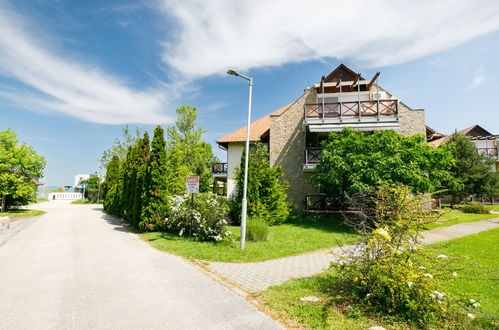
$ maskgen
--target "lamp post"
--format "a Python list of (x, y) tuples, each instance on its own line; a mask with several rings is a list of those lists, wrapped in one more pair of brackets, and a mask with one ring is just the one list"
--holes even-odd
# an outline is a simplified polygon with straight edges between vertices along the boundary
[(248, 170), (249, 148), (250, 131), (251, 115), (252, 87), (252, 78), (242, 75), (238, 73), (234, 70), (228, 70), (227, 72), (228, 74), (240, 77), (248, 81), (249, 87), (249, 94), (248, 111), (247, 124), (245, 156), (244, 182), (243, 187), (242, 211), (241, 216), (241, 235), (240, 248), (244, 249), (245, 245), (246, 229), (247, 203), (247, 192)]

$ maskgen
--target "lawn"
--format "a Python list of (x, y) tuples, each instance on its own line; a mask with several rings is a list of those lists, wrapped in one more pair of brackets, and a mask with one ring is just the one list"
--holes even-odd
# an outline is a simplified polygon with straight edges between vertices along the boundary
[(93, 202), (88, 200), (75, 200), (70, 203), (71, 204), (102, 204), (102, 202), (98, 203)]
[(488, 219), (495, 218), (499, 217), (499, 214), (478, 214), (464, 213), (458, 210), (448, 209), (442, 209), (442, 215), (437, 222), (425, 225), (421, 229), (425, 230), (448, 226), (463, 223), (473, 222)]
[[(255, 298), (260, 302), (261, 309), (292, 328), (301, 325), (313, 328), (330, 329), (365, 329), (371, 326), (378, 325), (393, 328), (415, 328), (394, 318), (372, 313), (363, 306), (355, 302), (342, 291), (339, 280), (333, 272), (326, 272), (317, 276), (289, 281), (279, 286), (275, 286), (256, 294)], [(499, 254), (497, 246), (499, 239), (499, 228), (468, 236), (432, 245), (433, 253), (467, 257), (470, 258), (461, 262), (466, 269), (461, 271), (455, 279), (442, 282), (443, 291), (455, 297), (459, 297), (464, 300), (471, 299), (478, 301), (481, 305), (477, 311), (491, 315), (499, 315), (499, 291), (497, 287), (497, 271), (499, 267)], [(497, 324), (492, 324), (477, 313), (477, 317), (473, 322), (477, 328), (497, 328)], [(316, 302), (303, 302), (298, 299), (308, 296), (314, 296), (320, 299)], [(444, 328), (444, 325), (435, 325), (435, 328)]]
[(140, 233), (141, 238), (148, 242), (157, 249), (192, 259), (198, 259), (210, 261), (237, 262), (249, 262), (260, 261), (283, 257), (346, 244), (354, 241), (357, 236), (351, 230), (340, 224), (342, 218), (304, 218), (296, 217), (281, 225), (270, 227), (269, 240), (262, 242), (247, 242), (244, 250), (239, 249), (239, 227), (229, 225), (229, 230), (233, 232), (235, 238), (235, 242), (225, 243), (199, 242), (167, 233)]
[(499, 212), (499, 205), (485, 205), (485, 207), (486, 207), (492, 211), (494, 211)]
[(15, 209), (5, 212), (0, 212), (0, 216), (17, 217), (21, 217), (36, 216), (41, 215), (45, 213), (44, 211), (27, 209)]

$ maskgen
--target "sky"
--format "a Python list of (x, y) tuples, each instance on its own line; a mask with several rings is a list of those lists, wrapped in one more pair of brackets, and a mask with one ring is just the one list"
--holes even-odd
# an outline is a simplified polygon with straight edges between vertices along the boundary
[(499, 55), (499, 2), (492, 0), (389, 1), (275, 0), (181, 0), (118, 1), (92, 0), (0, 0), (0, 130), (11, 129), (19, 135), (19, 140), (33, 146), (47, 161), (43, 183), (52, 186), (72, 185), (75, 174), (99, 172), (99, 159), (126, 125), (151, 132), (156, 125), (169, 126), (176, 120), (175, 108), (188, 103), (198, 109), (198, 124), (206, 130), (203, 139), (212, 144), (214, 153), (224, 162), (226, 153), (217, 147), (216, 140), (245, 125), (248, 96), (247, 82), (225, 73), (229, 68), (253, 77), (253, 119), (257, 119), (297, 99), (306, 87), (318, 82), (342, 62), (367, 79), (381, 71), (378, 83), (410, 107), (426, 109), (426, 123), (437, 131), (448, 133), (477, 124), (495, 134), (499, 134)]

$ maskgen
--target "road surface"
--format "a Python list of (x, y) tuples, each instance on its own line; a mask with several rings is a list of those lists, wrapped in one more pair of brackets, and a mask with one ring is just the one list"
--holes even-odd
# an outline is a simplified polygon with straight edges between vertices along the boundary
[(230, 329), (272, 329), (280, 326), (232, 291), (215, 282), (193, 265), (178, 257), (157, 251), (123, 228), (115, 218), (105, 215), (98, 205), (71, 205), (64, 200), (37, 204), (36, 208), (47, 212), (25, 227), (0, 247), (0, 329)]

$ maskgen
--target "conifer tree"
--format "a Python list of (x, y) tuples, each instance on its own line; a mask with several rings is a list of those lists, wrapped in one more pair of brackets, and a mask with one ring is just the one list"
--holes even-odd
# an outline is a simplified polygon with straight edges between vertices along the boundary
[(119, 197), (118, 190), (118, 186), (120, 183), (120, 164), (119, 157), (115, 154), (108, 163), (106, 170), (106, 177), (103, 186), (104, 206), (104, 210), (109, 213), (114, 215), (118, 214)]
[[(289, 206), (286, 200), (287, 196), (285, 191), (288, 187), (288, 182), (281, 180), (283, 173), (281, 166), (271, 167), (268, 158), (268, 153), (262, 143), (256, 143), (251, 147), (248, 168), (247, 203), (247, 212), (250, 217), (256, 216), (262, 218), (271, 225), (282, 223), (289, 217)], [(240, 166), (236, 171), (236, 192), (232, 204), (232, 214), (236, 221), (240, 219), (241, 206), (243, 194), (245, 151), (241, 158)]]
[(136, 158), (135, 177), (135, 181), (134, 179), (131, 195), (133, 196), (131, 208), (130, 212), (133, 225), (137, 227), (140, 221), (142, 210), (142, 204), (144, 181), (148, 162), (150, 149), (149, 136), (147, 132), (145, 132), (143, 138), (138, 142), (136, 152), (137, 160)]
[(155, 129), (148, 161), (146, 169), (143, 187), (142, 212), (141, 220), (139, 224), (139, 230), (155, 231), (164, 229), (164, 220), (168, 213), (168, 180), (167, 182), (168, 161), (166, 153), (166, 143), (164, 137), (164, 131), (159, 125)]

